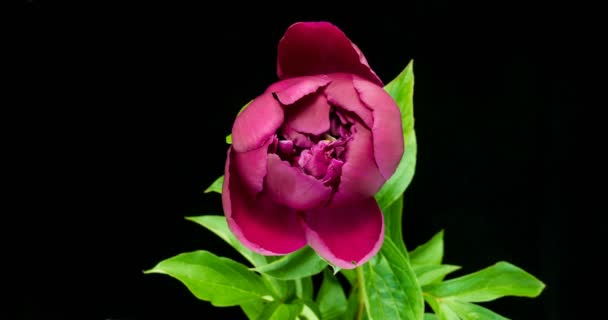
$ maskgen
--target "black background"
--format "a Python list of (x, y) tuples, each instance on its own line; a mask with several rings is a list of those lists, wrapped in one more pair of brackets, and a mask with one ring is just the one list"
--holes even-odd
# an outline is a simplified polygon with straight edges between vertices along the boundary
[(142, 274), (161, 260), (182, 252), (200, 249), (239, 259), (234, 252), (210, 233), (182, 218), (191, 215), (221, 214), (220, 196), (201, 192), (222, 172), (227, 148), (224, 138), (238, 109), (276, 79), (276, 46), (285, 29), (295, 21), (328, 20), (337, 25), (362, 49), (373, 69), (387, 83), (414, 58), (416, 79), (415, 112), (419, 150), (417, 172), (405, 198), (404, 231), (406, 243), (411, 249), (445, 228), (446, 249), (445, 262), (464, 266), (459, 275), (505, 260), (524, 268), (548, 285), (538, 299), (508, 297), (485, 305), (512, 319), (570, 319), (567, 300), (570, 244), (568, 240), (571, 199), (563, 188), (571, 173), (567, 169), (575, 139), (571, 123), (577, 108), (575, 82), (580, 71), (571, 64), (581, 56), (579, 30), (547, 6), (487, 6), (439, 1), (408, 3), (402, 7), (353, 7), (351, 12), (298, 8), (264, 7), (241, 17), (233, 11), (237, 4), (213, 8), (203, 4), (128, 2), (47, 3), (35, 1), (24, 3), (11, 30), (11, 93), (16, 94), (7, 126), (16, 125), (7, 136), (17, 178), (11, 187), (19, 194), (9, 216), (19, 222), (16, 234), (7, 226), (3, 236), (11, 258), (4, 276), (11, 296), (9, 312), (17, 319), (197, 319), (242, 318), (239, 308), (215, 308), (194, 298), (180, 283), (166, 276)]

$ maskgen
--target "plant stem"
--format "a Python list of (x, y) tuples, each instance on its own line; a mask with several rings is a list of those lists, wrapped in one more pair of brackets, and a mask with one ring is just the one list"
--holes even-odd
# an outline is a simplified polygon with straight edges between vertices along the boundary
[(356, 315), (356, 319), (358, 320), (362, 320), (364, 315), (365, 309), (365, 295), (364, 276), (363, 272), (362, 267), (357, 267), (356, 270), (357, 277), (358, 295), (358, 307)]

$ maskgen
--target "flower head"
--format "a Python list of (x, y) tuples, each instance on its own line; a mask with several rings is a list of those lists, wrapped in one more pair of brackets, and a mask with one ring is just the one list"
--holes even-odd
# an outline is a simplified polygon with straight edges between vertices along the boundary
[(383, 90), (381, 81), (371, 69), (361, 51), (335, 26), (326, 22), (294, 23), (279, 42), (277, 67), (280, 80), (269, 87), (248, 106), (236, 119), (232, 129), (233, 145), (228, 151), (222, 197), (223, 206), (230, 228), (240, 241), (252, 250), (267, 255), (289, 254), (308, 244), (322, 257), (340, 268), (352, 268), (365, 262), (377, 252), (382, 244), (384, 231), (383, 216), (373, 196), (394, 172), (402, 156), (404, 147), (400, 112), (393, 99)]

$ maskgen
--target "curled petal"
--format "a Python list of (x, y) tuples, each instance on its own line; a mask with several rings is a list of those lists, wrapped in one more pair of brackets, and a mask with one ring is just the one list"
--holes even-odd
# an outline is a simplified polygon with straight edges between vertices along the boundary
[(361, 199), (346, 206), (337, 207), (333, 206), (307, 211), (305, 215), (306, 235), (308, 243), (319, 255), (340, 268), (351, 269), (364, 263), (376, 254), (382, 245), (384, 233), (384, 227), (383, 216), (374, 198), (370, 197)]
[(318, 207), (323, 205), (328, 201), (332, 194), (332, 189), (326, 186), (320, 181), (315, 178), (304, 173), (298, 168), (293, 167), (286, 161), (281, 160), (276, 154), (268, 154), (268, 173), (266, 177), (265, 188), (274, 201), (298, 210), (304, 210)]
[(392, 97), (382, 88), (366, 80), (355, 77), (353, 84), (361, 100), (366, 106), (372, 110), (374, 122), (372, 128), (373, 138), (374, 154), (376, 162), (384, 178), (387, 179), (394, 173), (402, 157), (404, 150), (403, 130), (401, 120), (401, 115), (398, 107)]
[(232, 128), (232, 145), (235, 151), (240, 152), (245, 152), (262, 147), (267, 141), (283, 123), (284, 117), (283, 109), (279, 103), (270, 93), (265, 93), (253, 100), (237, 117)]
[(332, 204), (341, 205), (353, 202), (362, 197), (372, 197), (386, 181), (380, 172), (374, 160), (373, 153), (373, 144), (371, 132), (366, 128), (359, 124), (355, 124), (351, 130), (353, 130), (352, 140), (348, 142), (346, 150), (344, 165), (341, 167), (342, 173), (338, 190), (332, 199)]
[(359, 117), (368, 128), (372, 128), (373, 122), (372, 111), (362, 103), (353, 85), (353, 79), (352, 75), (340, 74), (331, 74), (332, 81), (324, 91), (328, 101), (333, 105), (353, 113)]
[(371, 69), (362, 53), (346, 36), (339, 28), (329, 22), (298, 22), (289, 27), (280, 42), (278, 48), (277, 70), (279, 78), (283, 79), (306, 75), (325, 74), (339, 72), (356, 74), (382, 86), (382, 82)]
[(330, 120), (329, 116), (330, 112), (330, 107), (324, 95), (319, 93), (320, 94), (312, 94), (301, 99), (294, 105), (286, 109), (286, 125), (297, 131), (316, 135), (320, 135), (330, 129)]
[(253, 251), (266, 255), (276, 255), (287, 254), (297, 250), (306, 245), (306, 241), (304, 229), (298, 218), (296, 211), (276, 203), (270, 198), (265, 191), (253, 197), (246, 189), (240, 177), (231, 164), (234, 150), (229, 150), (225, 170), (225, 177), (222, 192), (222, 203), (229, 227), (236, 237), (246, 246)]
[(305, 96), (315, 92), (320, 88), (325, 86), (330, 82), (329, 78), (323, 75), (316, 76), (305, 76), (278, 82), (274, 84), (265, 91), (270, 92), (279, 100), (279, 102), (284, 105), (290, 105), (296, 102)]

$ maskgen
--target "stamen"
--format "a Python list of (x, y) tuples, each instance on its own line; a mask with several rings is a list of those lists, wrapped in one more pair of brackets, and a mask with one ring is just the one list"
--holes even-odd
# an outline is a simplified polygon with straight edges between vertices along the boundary
[(324, 139), (330, 141), (330, 142), (334, 142), (338, 140), (337, 139), (329, 134), (330, 133), (325, 133), (324, 135)]

